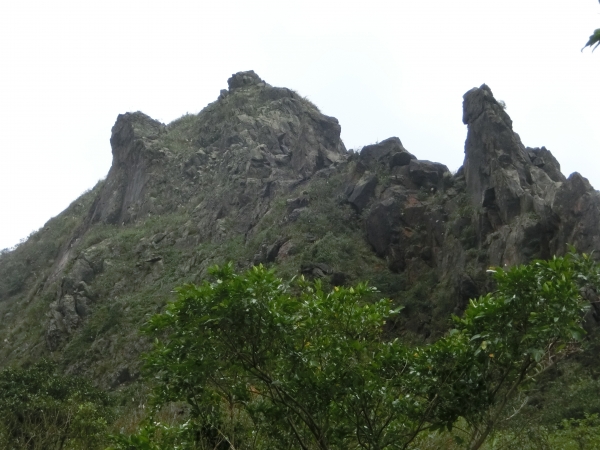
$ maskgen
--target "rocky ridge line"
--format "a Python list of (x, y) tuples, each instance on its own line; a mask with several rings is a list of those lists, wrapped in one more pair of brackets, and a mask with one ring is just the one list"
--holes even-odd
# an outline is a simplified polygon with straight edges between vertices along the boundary
[[(291, 90), (271, 86), (252, 71), (235, 73), (217, 99), (196, 115), (186, 115), (166, 126), (140, 112), (119, 115), (111, 133), (113, 163), (105, 181), (11, 253), (0, 257), (0, 336), (5, 342), (0, 358), (8, 362), (53, 351), (80, 355), (69, 363), (69, 370), (97, 374), (108, 357), (112, 360), (104, 383), (111, 387), (135, 378), (137, 356), (147, 343), (137, 335), (137, 324), (146, 315), (163, 307), (175, 285), (204, 278), (208, 266), (234, 257), (239, 269), (256, 263), (273, 264), (287, 274), (299, 273), (335, 285), (369, 279), (397, 304), (407, 307), (401, 320), (388, 325), (392, 334), (433, 338), (446, 330), (449, 314), (461, 312), (468, 300), (490, 289), (487, 267), (512, 265), (567, 252), (567, 243), (584, 252), (599, 254), (600, 196), (577, 172), (565, 178), (558, 162), (546, 148), (526, 148), (512, 128), (512, 121), (486, 85), (471, 90), (464, 95), (463, 120), (468, 126), (463, 167), (453, 175), (444, 164), (418, 159), (396, 136), (363, 148), (359, 153), (348, 152), (340, 138), (340, 123)], [(19, 323), (42, 329), (43, 342), (16, 337)], [(46, 321), (31, 319), (41, 307), (46, 311)], [(590, 325), (600, 312), (592, 309)], [(50, 240), (58, 242), (56, 249), (47, 246)], [(17, 280), (5, 285), (1, 280)]]

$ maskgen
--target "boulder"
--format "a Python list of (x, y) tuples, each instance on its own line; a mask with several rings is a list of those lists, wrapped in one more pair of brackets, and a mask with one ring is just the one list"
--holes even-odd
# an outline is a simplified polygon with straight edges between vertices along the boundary
[(248, 71), (240, 72), (234, 74), (227, 80), (230, 92), (237, 89), (254, 85), (264, 84), (263, 80), (252, 70)]
[(354, 187), (348, 199), (349, 203), (360, 213), (367, 205), (373, 196), (378, 182), (377, 176), (370, 174), (365, 174), (357, 183)]
[(280, 250), (285, 243), (289, 241), (289, 237), (282, 237), (277, 239), (274, 243), (268, 246), (266, 250), (266, 262), (269, 263), (275, 262), (279, 254)]
[(400, 151), (391, 155), (389, 164), (390, 168), (409, 165), (412, 159), (413, 160), (417, 158), (410, 153), (406, 151)]
[(449, 172), (448, 168), (445, 165), (424, 160), (411, 159), (409, 162), (409, 178), (417, 187), (432, 188), (436, 188), (440, 186), (444, 173)]
[(376, 144), (374, 144), (363, 147), (360, 153), (360, 158), (363, 163), (367, 165), (377, 161), (388, 160), (397, 154), (394, 166), (395, 165), (405, 165), (406, 160), (414, 159), (415, 157), (406, 150), (398, 137), (391, 137)]
[(316, 263), (310, 262), (301, 265), (300, 272), (306, 276), (310, 279), (319, 278), (323, 278), (327, 275), (331, 274), (335, 271), (328, 265), (324, 263)]
[(286, 200), (286, 206), (288, 213), (290, 213), (294, 210), (298, 208), (302, 208), (308, 206), (309, 202), (309, 200), (308, 196), (304, 195), (302, 195), (302, 196), (289, 199)]

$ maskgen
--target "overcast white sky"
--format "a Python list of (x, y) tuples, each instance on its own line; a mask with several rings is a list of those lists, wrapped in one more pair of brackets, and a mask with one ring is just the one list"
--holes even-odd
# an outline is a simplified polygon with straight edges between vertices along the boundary
[(206, 1), (106, 0), (100, 1), (22, 0), (0, 2), (0, 249), (17, 243), (106, 175), (111, 164), (110, 131), (118, 113), (140, 110), (167, 124), (187, 112), (195, 113), (216, 99), (231, 73), (252, 69), (272, 85), (293, 88), (316, 103), (325, 114), (339, 118), (347, 148), (355, 148), (398, 135), (407, 149), (419, 158), (442, 162), (455, 171), (462, 163), (466, 127), (461, 123), (463, 93), (485, 82), (506, 105), (515, 127), (527, 147), (546, 146), (559, 160), (566, 175), (577, 170), (600, 188), (600, 52), (579, 51), (593, 30), (600, 27), (600, 6), (596, 0), (398, 0)]

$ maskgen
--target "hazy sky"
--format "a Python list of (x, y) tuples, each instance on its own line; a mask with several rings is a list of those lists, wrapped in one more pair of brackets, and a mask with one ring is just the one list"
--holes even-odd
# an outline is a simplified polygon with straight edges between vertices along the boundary
[(600, 27), (600, 6), (597, 0), (395, 0), (209, 1), (104, 0), (100, 1), (3, 1), (0, 8), (0, 249), (14, 244), (67, 207), (69, 203), (107, 174), (111, 163), (110, 132), (118, 113), (140, 110), (167, 124), (187, 112), (195, 113), (217, 98), (233, 72), (252, 69), (271, 85), (289, 87), (314, 101), (325, 114), (339, 118), (347, 148), (356, 148), (396, 135), (417, 158), (442, 162), (455, 171), (462, 163), (466, 128), (461, 122), (463, 93), (486, 82), (497, 98), (505, 101), (516, 130), (527, 147), (546, 146), (558, 158), (566, 175), (577, 170), (600, 188), (600, 52), (579, 51), (593, 30)]

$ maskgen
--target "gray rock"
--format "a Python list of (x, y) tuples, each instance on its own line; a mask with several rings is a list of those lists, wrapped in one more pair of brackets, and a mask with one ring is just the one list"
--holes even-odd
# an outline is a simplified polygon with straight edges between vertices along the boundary
[(445, 173), (449, 172), (448, 168), (445, 165), (424, 160), (411, 159), (409, 163), (409, 178), (416, 186), (428, 188), (435, 187), (435, 188), (439, 187)]
[[(219, 99), (197, 114), (187, 115), (165, 126), (141, 113), (119, 115), (112, 132), (113, 164), (106, 180), (17, 250), (0, 254), (0, 299), (3, 307), (1, 329), (9, 343), (0, 353), (0, 358), (23, 354), (10, 331), (20, 315), (47, 307), (46, 340), (49, 349), (57, 352), (96, 311), (97, 304), (123, 303), (123, 314), (151, 313), (160, 309), (170, 288), (185, 281), (203, 281), (210, 265), (231, 256), (240, 270), (253, 262), (283, 262), (286, 271), (308, 260), (337, 260), (336, 267), (312, 262), (301, 269), (309, 277), (329, 278), (332, 284), (354, 283), (364, 273), (374, 274), (374, 280), (394, 299), (410, 298), (412, 308), (397, 324), (399, 332), (413, 330), (426, 336), (442, 329), (450, 313), (460, 313), (467, 298), (488, 291), (492, 284), (484, 271), (491, 265), (510, 265), (565, 252), (567, 243), (589, 253), (600, 254), (600, 196), (579, 173), (565, 179), (556, 160), (545, 148), (525, 148), (512, 128), (512, 122), (486, 85), (465, 94), (463, 118), (468, 127), (464, 166), (452, 176), (442, 164), (419, 160), (404, 149), (399, 138), (391, 138), (349, 156), (340, 137), (341, 127), (336, 119), (322, 114), (316, 106), (290, 89), (270, 87), (253, 72), (234, 74)], [(109, 370), (91, 354), (133, 359), (144, 349), (137, 339), (115, 338), (122, 330), (111, 329), (80, 353), (82, 368), (101, 375), (104, 386), (127, 381), (125, 367), (135, 367), (115, 360)], [(147, 287), (148, 302), (128, 303)], [(106, 232), (115, 235), (86, 249), (83, 243), (94, 242)], [(20, 295), (5, 283), (16, 278)], [(358, 241), (363, 235), (377, 257)]]
[(286, 206), (288, 213), (294, 210), (294, 209), (301, 208), (308, 206), (309, 202), (309, 198), (308, 197), (303, 195), (303, 196), (298, 197), (289, 199), (286, 200)]
[(290, 239), (287, 237), (278, 238), (274, 243), (267, 247), (266, 252), (266, 262), (269, 263), (275, 262), (277, 258), (282, 247)]
[(561, 171), (559, 163), (549, 150), (544, 147), (538, 148), (531, 148), (527, 147), (526, 151), (533, 165), (542, 169), (549, 177), (553, 182), (564, 182), (566, 178)]
[(228, 80), (229, 91), (241, 88), (260, 84), (265, 82), (252, 70), (249, 71), (241, 72), (232, 75)]
[(379, 256), (384, 256), (388, 253), (392, 239), (393, 230), (399, 218), (399, 210), (398, 205), (395, 199), (391, 198), (377, 204), (371, 211), (366, 220), (365, 225), (367, 236), (367, 240), (373, 247)]
[(495, 100), (489, 87), (483, 85), (465, 93), (463, 105), (464, 109), (463, 122), (469, 126), (465, 150), (464, 170), (468, 193), (473, 205), (478, 208), (484, 204), (486, 192), (493, 188), (498, 215), (505, 225), (520, 215), (530, 213), (534, 208), (536, 190), (532, 175), (533, 165), (518, 135), (512, 131), (512, 122), (500, 104)]
[(390, 164), (390, 168), (409, 165), (412, 159), (413, 160), (417, 158), (410, 153), (406, 151), (400, 151), (402, 152), (393, 153), (391, 156), (389, 166)]
[(112, 224), (128, 222), (135, 217), (135, 204), (140, 202), (145, 194), (145, 187), (150, 175), (149, 170), (152, 160), (155, 156), (151, 150), (149, 143), (157, 139), (164, 131), (164, 125), (159, 122), (140, 112), (119, 115), (115, 124), (112, 129), (111, 144), (113, 156), (113, 161), (102, 190), (91, 209), (90, 214), (92, 222), (100, 221)]
[(587, 179), (575, 172), (562, 184), (557, 192), (552, 205), (552, 210), (560, 220), (558, 229), (553, 242), (553, 249), (564, 252), (567, 245), (573, 245), (578, 251), (596, 254), (600, 251), (600, 234), (597, 227), (600, 222), (600, 193), (594, 190)]
[(285, 260), (291, 256), (296, 252), (296, 247), (293, 242), (292, 240), (289, 240), (283, 244), (280, 248), (277, 255), (276, 259), (277, 263)]
[(329, 265), (322, 263), (315, 263), (309, 262), (311, 263), (306, 263), (301, 265), (300, 272), (306, 276), (310, 279), (319, 278), (324, 278), (325, 276), (333, 273), (333, 269)]
[(81, 318), (77, 312), (77, 308), (75, 298), (71, 295), (64, 295), (57, 301), (50, 303), (50, 310), (48, 314), (49, 318), (49, 322), (46, 333), (46, 341), (48, 348), (52, 351), (58, 349), (63, 342), (74, 332), (81, 322)]
[(351, 194), (348, 199), (349, 203), (353, 205), (359, 213), (367, 206), (367, 205), (373, 196), (374, 195), (378, 180), (375, 175), (365, 174), (354, 187)]
[(302, 214), (308, 211), (308, 208), (304, 207), (300, 207), (292, 210), (287, 217), (287, 221), (293, 222), (297, 221)]
[[(398, 137), (391, 137), (381, 142), (363, 147), (360, 153), (360, 158), (366, 165), (389, 158), (392, 155), (399, 153), (406, 155), (398, 158), (405, 158), (414, 159), (413, 155), (406, 151)], [(399, 166), (404, 164), (395, 164)]]

